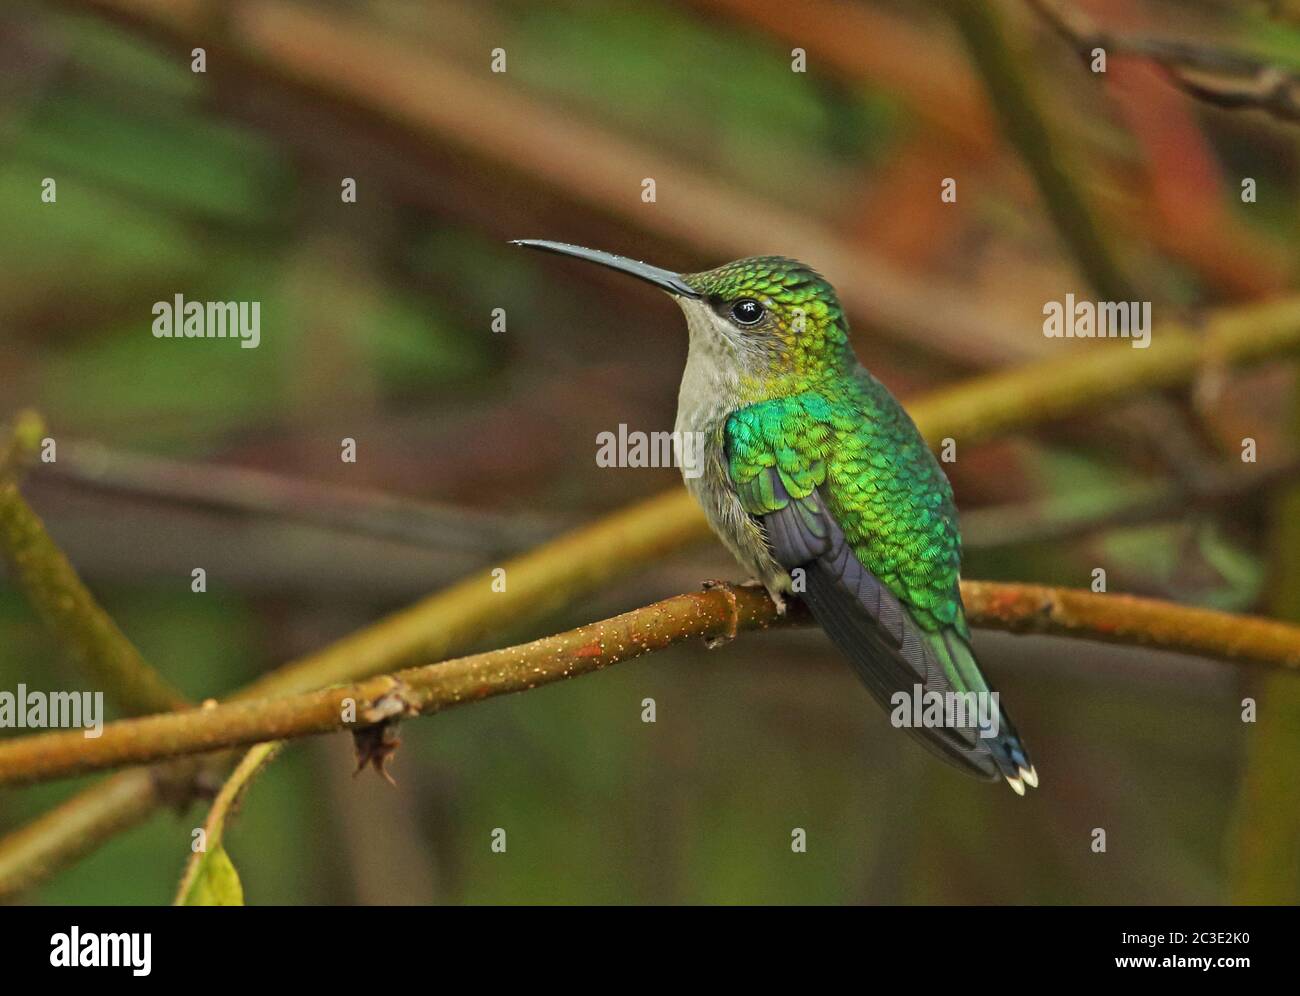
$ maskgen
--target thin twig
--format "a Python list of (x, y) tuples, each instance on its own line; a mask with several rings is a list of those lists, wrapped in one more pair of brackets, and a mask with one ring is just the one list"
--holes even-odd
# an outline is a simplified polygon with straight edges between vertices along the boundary
[(1185, 42), (1116, 34), (1103, 30), (1085, 14), (1063, 0), (1028, 0), (1029, 4), (1070, 44), (1085, 62), (1090, 62), (1097, 48), (1113, 55), (1131, 55), (1146, 59), (1158, 66), (1176, 86), (1197, 99), (1225, 109), (1256, 109), (1288, 122), (1300, 121), (1300, 76), (1293, 72), (1239, 53)]
[(1232, 500), (1258, 495), (1300, 475), (1300, 458), (1290, 458), (1266, 465), (1247, 465), (1238, 470), (1213, 469), (1209, 474), (1194, 476), (1186, 481), (1156, 481), (1128, 484), (1092, 494), (1033, 500), (974, 509), (961, 515), (964, 550), (999, 549), (1011, 545), (1059, 541), (1098, 533), (1106, 530), (1168, 521), (1191, 510), (1212, 510)]
[(541, 543), (555, 533), (528, 517), (500, 515), (448, 505), (402, 498), (363, 489), (303, 480), (263, 471), (212, 464), (200, 464), (135, 454), (95, 444), (61, 442), (58, 461), (43, 468), (41, 474), (107, 492), (183, 504), (191, 508), (207, 508), (288, 519), (445, 550), (465, 550), (488, 556), (505, 554)]
[(252, 781), (275, 756), (283, 745), (279, 742), (260, 743), (249, 750), (223, 785), (213, 802), (203, 829), (203, 849), (192, 852), (177, 892), (174, 905), (186, 905), (192, 901), (192, 892), (208, 857), (224, 847), (224, 831), (226, 822)]
[(948, 10), (965, 41), (972, 61), (980, 74), (1006, 136), (1028, 168), (1054, 224), (1093, 288), (1107, 301), (1128, 301), (1141, 299), (1125, 275), (1083, 195), (1054, 146), (1055, 140), (1024, 76), (1003, 37), (994, 5), (966, 0), (949, 0)]

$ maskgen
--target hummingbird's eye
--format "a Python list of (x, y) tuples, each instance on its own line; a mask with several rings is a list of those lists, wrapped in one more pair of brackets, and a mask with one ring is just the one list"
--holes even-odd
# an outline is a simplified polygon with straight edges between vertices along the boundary
[(751, 326), (761, 321), (765, 313), (763, 306), (757, 301), (751, 298), (742, 298), (733, 303), (730, 314), (733, 320), (742, 326)]

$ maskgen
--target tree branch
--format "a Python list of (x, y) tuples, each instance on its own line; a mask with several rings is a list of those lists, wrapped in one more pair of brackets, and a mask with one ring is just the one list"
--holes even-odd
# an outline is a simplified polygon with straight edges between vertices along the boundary
[(994, 6), (968, 0), (948, 0), (947, 9), (965, 42), (971, 60), (981, 76), (1005, 134), (1029, 170), (1055, 226), (1092, 287), (1106, 300), (1125, 301), (1141, 299), (1124, 273), (1077, 185), (1054, 147), (1054, 138), (1033, 96), (1032, 89), (1003, 38)]
[(1063, 37), (1086, 63), (1091, 61), (1093, 50), (1100, 48), (1111, 54), (1130, 55), (1146, 59), (1158, 66), (1176, 86), (1197, 99), (1227, 109), (1257, 109), (1288, 122), (1300, 121), (1300, 78), (1293, 72), (1237, 53), (1182, 42), (1114, 34), (1101, 29), (1085, 14), (1062, 0), (1028, 0), (1029, 4)]
[[(527, 625), (640, 564), (656, 560), (708, 534), (698, 507), (674, 491), (637, 503), (554, 540), (501, 565), (506, 591), (492, 591), (493, 577), (484, 571), (283, 667), (233, 695), (233, 699), (292, 694), (393, 669), (414, 658), (431, 659), (448, 656), (480, 640), (506, 617), (516, 625)], [(116, 832), (141, 822), (150, 810), (170, 800), (184, 800), (193, 794), (183, 790), (187, 774), (221, 768), (225, 755), (212, 758), (202, 769), (166, 766), (122, 772), (65, 802), (27, 826), (0, 839), (0, 899), (31, 887), (55, 870), (78, 859)]]
[(1245, 366), (1300, 351), (1300, 296), (1294, 295), (1269, 302), (1211, 312), (1196, 333), (1172, 322), (1157, 323), (1151, 334), (1151, 346), (1135, 350), (1120, 342), (1097, 342), (1089, 351), (1071, 350), (1068, 357), (1026, 364), (1007, 371), (979, 377), (926, 396), (912, 411), (917, 424), (931, 442), (950, 436), (966, 444), (984, 440), (1005, 431), (1039, 424), (1143, 391), (1186, 384), (1209, 366)]
[(1300, 627), (1266, 618), (1239, 615), (1124, 594), (1103, 594), (1047, 586), (976, 581), (962, 581), (962, 591), (969, 619), (974, 626), (1020, 633), (1037, 633), (1097, 640), (1215, 658), (1300, 673)]
[(347, 531), (441, 549), (467, 550), (486, 556), (499, 556), (540, 543), (555, 532), (530, 519), (402, 498), (358, 488), (303, 480), (258, 470), (210, 464), (200, 464), (124, 452), (96, 444), (61, 442), (58, 461), (42, 469), (42, 475), (104, 491), (204, 508), (296, 520)]
[(1154, 480), (1129, 483), (1087, 494), (1040, 498), (973, 509), (961, 515), (964, 551), (998, 549), (1014, 545), (1066, 540), (1119, 528), (1129, 528), (1150, 523), (1164, 523), (1191, 512), (1210, 511), (1264, 494), (1300, 475), (1300, 456), (1285, 456), (1267, 464), (1243, 465), (1240, 469), (1214, 466), (1181, 480)]
[[(349, 729), (356, 731), (582, 675), (690, 640), (725, 638), (742, 631), (807, 620), (797, 607), (781, 619), (763, 591), (728, 587), (677, 596), (618, 616), (528, 643), (307, 693), (109, 723), (98, 738), (88, 739), (79, 731), (42, 734), (0, 743), (0, 784), (27, 783), (125, 765), (145, 763), (225, 748)], [(1015, 631), (1079, 636), (1300, 670), (1300, 627), (1130, 596), (1095, 594), (1064, 589), (983, 582), (964, 585), (971, 623)]]
[(35, 457), (45, 433), (45, 425), (38, 413), (26, 409), (15, 417), (13, 425), (0, 439), (0, 484), (17, 484)]
[[(0, 552), (11, 575), (49, 631), (80, 666), (86, 675), (104, 690), (122, 710), (134, 716), (185, 707), (185, 698), (153, 669), (83, 584), (73, 567), (47, 533), (42, 522), (20, 494), (15, 472), (0, 470)], [(30, 415), (21, 419), (10, 442), (3, 446), (7, 464), (21, 462), (25, 446), (34, 452), (44, 431), (39, 419)]]
[(0, 840), (0, 900), (9, 899), (41, 883), (59, 870), (91, 852), (116, 835), (143, 823), (167, 797), (156, 780), (154, 768), (135, 768), (115, 775), (81, 791)]

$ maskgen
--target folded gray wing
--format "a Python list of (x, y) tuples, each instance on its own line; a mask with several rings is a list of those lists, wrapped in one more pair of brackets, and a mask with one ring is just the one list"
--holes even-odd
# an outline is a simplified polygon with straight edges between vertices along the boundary
[[(944, 641), (961, 639), (955, 633), (927, 632), (917, 623), (906, 606), (859, 560), (818, 490), (799, 500), (788, 493), (775, 470), (768, 470), (771, 486), (781, 508), (754, 518), (761, 524), (775, 560), (789, 571), (803, 570), (805, 585), (800, 594), (820, 625), (849, 660), (862, 682), (887, 712), (895, 708), (895, 694), (905, 692), (910, 699), (919, 684), (925, 693), (954, 691), (954, 685), (938, 656), (953, 650)], [(998, 778), (998, 771), (987, 741), (980, 739), (977, 727), (907, 727), (908, 731), (942, 758), (981, 777)]]

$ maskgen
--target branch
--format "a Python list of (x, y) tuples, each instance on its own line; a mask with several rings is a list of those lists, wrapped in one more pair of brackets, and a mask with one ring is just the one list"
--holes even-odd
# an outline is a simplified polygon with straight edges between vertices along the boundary
[[(680, 596), (532, 643), (375, 677), (363, 682), (278, 698), (267, 698), (107, 724), (98, 738), (89, 739), (80, 731), (10, 739), (0, 744), (0, 784), (34, 781), (63, 774), (158, 760), (217, 749), (381, 723), (389, 718), (425, 713), (495, 695), (527, 689), (592, 671), (691, 639), (708, 639), (776, 623), (775, 607), (762, 591), (729, 588)], [(346, 701), (355, 703), (355, 722), (344, 721)], [(170, 717), (183, 718), (181, 723), (167, 723)]]
[[(186, 706), (184, 698), (154, 670), (94, 598), (45, 529), (43, 523), (20, 494), (14, 471), (0, 471), (0, 552), (11, 575), (49, 631), (80, 665), (85, 674), (131, 716), (168, 710)], [(7, 464), (20, 463), (25, 446), (34, 452), (44, 431), (37, 417), (28, 415), (20, 421), (11, 441), (3, 446)]]
[(45, 425), (39, 414), (26, 409), (16, 416), (12, 427), (0, 440), (0, 485), (17, 484), (34, 459), (45, 433)]
[(961, 514), (964, 551), (995, 549), (1013, 545), (1059, 541), (1097, 533), (1114, 528), (1128, 528), (1144, 524), (1166, 522), (1191, 511), (1212, 510), (1232, 502), (1250, 500), (1300, 476), (1300, 456), (1289, 456), (1267, 464), (1246, 465), (1239, 469), (1213, 467), (1182, 480), (1160, 480), (1129, 483), (1083, 495), (1040, 498), (979, 508)]
[(1061, 0), (1028, 0), (1029, 4), (1072, 46), (1085, 63), (1091, 62), (1093, 50), (1099, 48), (1113, 54), (1125, 54), (1147, 59), (1159, 67), (1176, 86), (1201, 101), (1226, 109), (1258, 109), (1286, 122), (1300, 121), (1300, 77), (1288, 70), (1236, 53), (1188, 43), (1135, 36), (1114, 35), (1099, 28), (1087, 15)]
[(1028, 168), (1054, 224), (1093, 288), (1105, 299), (1113, 301), (1139, 300), (1098, 226), (1080, 190), (1053, 147), (1053, 136), (1034, 98), (1032, 90), (1003, 39), (995, 9), (989, 4), (964, 0), (949, 0), (947, 7), (966, 44), (971, 59), (983, 81), (1006, 136)]
[(1156, 323), (1148, 349), (1132, 349), (1120, 342), (1093, 344), (1094, 348), (1070, 351), (1071, 356), (1027, 364), (1005, 372), (983, 376), (931, 394), (912, 409), (916, 423), (931, 442), (950, 436), (968, 445), (1006, 431), (1042, 423), (1143, 391), (1187, 384), (1209, 366), (1244, 366), (1300, 351), (1300, 296), (1295, 295), (1269, 302), (1211, 312), (1195, 334), (1171, 322)]
[[(146, 763), (224, 748), (350, 729), (360, 730), (586, 674), (690, 640), (730, 639), (736, 632), (807, 620), (798, 609), (781, 619), (763, 591), (729, 586), (675, 597), (615, 617), (525, 644), (307, 693), (109, 723), (98, 738), (88, 739), (79, 731), (35, 735), (0, 743), (0, 784), (28, 783), (125, 765)], [(984, 582), (963, 585), (972, 624), (1016, 631), (1084, 637), (1300, 670), (1300, 627), (1130, 596), (1095, 594), (1065, 589)]]
[(114, 775), (76, 794), (22, 827), (6, 835), (0, 843), (0, 900), (8, 899), (38, 885), (59, 870), (84, 856), (115, 836), (145, 822), (154, 810), (168, 798), (155, 777), (155, 768), (136, 768)]
[(441, 504), (400, 498), (368, 490), (291, 478), (263, 471), (137, 455), (94, 444), (61, 443), (58, 462), (41, 469), (43, 475), (109, 492), (207, 508), (296, 520), (352, 532), (443, 549), (468, 550), (488, 557), (535, 545), (554, 533), (533, 521)]
[(1261, 617), (1239, 615), (1124, 594), (1103, 594), (1046, 586), (975, 581), (962, 581), (962, 592), (970, 622), (975, 626), (1019, 633), (1040, 633), (1146, 647), (1269, 667), (1283, 671), (1300, 672), (1300, 627)]

